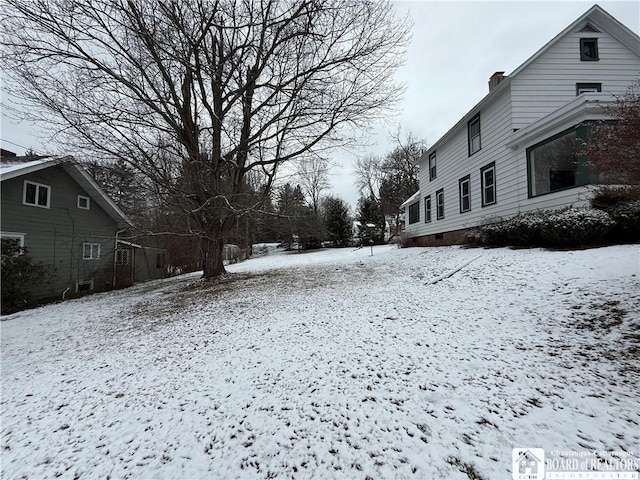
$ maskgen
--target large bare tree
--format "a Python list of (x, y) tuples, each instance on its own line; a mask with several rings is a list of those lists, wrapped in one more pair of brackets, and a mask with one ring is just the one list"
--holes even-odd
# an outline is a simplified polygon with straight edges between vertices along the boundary
[(329, 161), (323, 157), (317, 156), (308, 156), (303, 158), (298, 162), (297, 173), (297, 177), (302, 188), (309, 200), (310, 206), (312, 207), (314, 216), (318, 217), (320, 206), (320, 200), (322, 193), (330, 187), (329, 178)]
[(394, 82), (394, 72), (402, 63), (410, 29), (409, 21), (397, 17), (390, 3), (374, 0), (91, 0), (5, 0), (3, 7), (3, 39), (2, 68), (6, 79), (5, 88), (22, 101), (21, 116), (55, 125), (59, 140), (108, 159), (122, 159), (151, 180), (179, 213), (188, 219), (189, 231), (201, 238), (205, 278), (223, 273), (222, 252), (225, 239), (240, 218), (255, 207), (255, 190), (248, 189), (248, 178), (259, 178), (266, 195), (281, 164), (348, 140), (353, 131), (387, 115), (403, 91)]

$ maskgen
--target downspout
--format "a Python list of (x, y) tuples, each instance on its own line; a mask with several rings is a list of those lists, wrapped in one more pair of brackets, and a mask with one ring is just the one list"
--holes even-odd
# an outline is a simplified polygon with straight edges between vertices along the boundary
[(113, 267), (113, 275), (112, 288), (115, 289), (116, 287), (116, 273), (117, 251), (117, 246), (118, 238), (119, 234), (126, 232), (126, 228), (122, 230), (116, 231), (115, 238), (114, 250)]

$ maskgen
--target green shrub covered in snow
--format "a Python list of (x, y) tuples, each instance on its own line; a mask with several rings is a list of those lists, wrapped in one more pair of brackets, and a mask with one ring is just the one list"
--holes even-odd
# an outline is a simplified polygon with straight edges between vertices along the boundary
[(507, 219), (495, 219), (471, 230), (466, 236), (469, 243), (493, 246), (529, 246), (566, 247), (599, 244), (605, 241), (615, 222), (608, 213), (601, 210), (586, 208), (577, 208), (570, 207), (559, 210), (538, 210), (519, 214)]

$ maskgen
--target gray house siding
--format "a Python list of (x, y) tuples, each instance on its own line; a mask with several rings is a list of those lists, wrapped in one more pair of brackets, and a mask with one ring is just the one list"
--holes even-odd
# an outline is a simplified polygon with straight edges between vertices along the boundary
[[(78, 289), (87, 288), (91, 282), (94, 290), (102, 290), (111, 287), (113, 279), (115, 236), (118, 224), (91, 198), (88, 211), (78, 207), (78, 195), (89, 197), (88, 193), (80, 187), (59, 164), (18, 177), (2, 181), (2, 211), (1, 226), (2, 232), (14, 232), (24, 234), (24, 245), (35, 260), (52, 267), (50, 283), (38, 286), (33, 292), (33, 298), (46, 298), (59, 297), (68, 289), (67, 293), (75, 293)], [(23, 204), (23, 195), (25, 180), (50, 186), (50, 208), (37, 207)], [(99, 258), (91, 259), (84, 259), (84, 243), (100, 244)]]

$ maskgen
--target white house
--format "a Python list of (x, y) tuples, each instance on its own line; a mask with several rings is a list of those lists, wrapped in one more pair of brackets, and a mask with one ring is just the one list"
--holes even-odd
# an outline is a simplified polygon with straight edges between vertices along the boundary
[(624, 94), (631, 83), (640, 77), (640, 37), (599, 7), (595, 5), (510, 74), (498, 71), (489, 79), (489, 93), (426, 152), (420, 160), (420, 190), (404, 203), (407, 236), (413, 245), (436, 245), (460, 243), (465, 230), (493, 217), (508, 217), (524, 211), (587, 204), (589, 196), (589, 184), (594, 181), (582, 158), (576, 155), (576, 145), (586, 134), (585, 121), (607, 119), (602, 107), (614, 101), (614, 95)]

